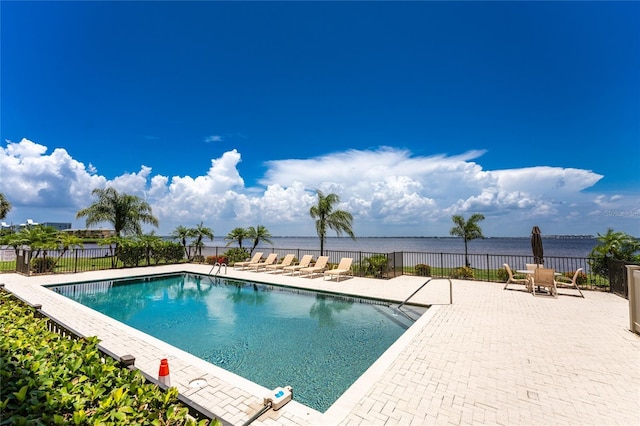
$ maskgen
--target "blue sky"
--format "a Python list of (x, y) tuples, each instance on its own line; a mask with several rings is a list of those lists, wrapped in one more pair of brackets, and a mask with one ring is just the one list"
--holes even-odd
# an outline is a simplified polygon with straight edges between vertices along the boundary
[(314, 225), (308, 214), (316, 189), (339, 194), (342, 208), (352, 213), (357, 236), (448, 236), (452, 214), (484, 213), (482, 227), (487, 236), (526, 236), (535, 223), (547, 234), (596, 234), (610, 227), (640, 236), (640, 2), (0, 2), (1, 34), (0, 189), (14, 206), (6, 221), (65, 221), (83, 228), (74, 213), (92, 203), (91, 188), (110, 186), (146, 198), (160, 222), (159, 234), (167, 234), (178, 225), (193, 226), (201, 221), (221, 237), (234, 227), (264, 224), (275, 235), (315, 235)]

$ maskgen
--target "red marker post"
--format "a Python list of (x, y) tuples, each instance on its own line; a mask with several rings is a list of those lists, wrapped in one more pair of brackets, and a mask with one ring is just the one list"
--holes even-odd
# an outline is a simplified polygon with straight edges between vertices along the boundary
[(159, 373), (158, 377), (158, 381), (163, 384), (169, 387), (171, 386), (170, 381), (170, 374), (169, 370), (168, 359), (162, 359), (160, 363)]

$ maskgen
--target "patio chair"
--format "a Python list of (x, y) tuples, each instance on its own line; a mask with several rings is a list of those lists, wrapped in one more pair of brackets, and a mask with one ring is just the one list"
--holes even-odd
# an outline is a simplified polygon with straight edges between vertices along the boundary
[(508, 274), (508, 278), (504, 287), (503, 290), (507, 288), (509, 284), (520, 284), (524, 285), (528, 290), (528, 284), (529, 280), (528, 278), (522, 279), (518, 279), (514, 278), (513, 273), (511, 269), (508, 264), (504, 263), (503, 266), (507, 272)]
[(308, 275), (311, 279), (316, 274), (320, 274), (326, 270), (329, 258), (328, 256), (319, 256), (315, 264), (312, 266), (305, 268), (301, 268), (299, 271), (300, 276), (304, 276)]
[(270, 253), (265, 260), (266, 261), (261, 262), (251, 263), (247, 266), (247, 269), (252, 270), (255, 268), (255, 272), (259, 272), (261, 268), (262, 269), (265, 268), (270, 265), (272, 265), (276, 262), (278, 255), (277, 253)]
[(526, 265), (526, 269), (529, 270), (534, 270), (539, 268), (543, 268), (544, 266), (541, 264), (531, 264), (527, 263)]
[(556, 281), (556, 288), (574, 288), (579, 291), (580, 296), (584, 298), (584, 296), (577, 284), (577, 281), (578, 277), (582, 271), (582, 268), (578, 268), (575, 272), (570, 282), (562, 281)]
[(295, 254), (287, 254), (280, 263), (276, 264), (268, 265), (266, 265), (265, 270), (266, 271), (272, 270), (274, 272), (278, 272), (279, 270), (283, 270), (285, 267), (290, 266), (295, 258)]
[(312, 255), (307, 254), (303, 256), (299, 263), (291, 265), (292, 266), (285, 266), (283, 269), (283, 274), (289, 273), (290, 271), (292, 276), (301, 269), (309, 267), (313, 259)]
[(352, 261), (353, 263), (353, 258), (342, 258), (339, 264), (335, 268), (328, 270), (324, 272), (324, 280), (328, 275), (330, 279), (334, 275), (339, 283), (340, 277), (343, 276), (352, 275), (351, 267)]
[(256, 252), (252, 258), (245, 261), (237, 262), (234, 263), (234, 269), (243, 269), (247, 267), (252, 263), (256, 263), (259, 262), (262, 257), (263, 253), (264, 252)]
[(529, 284), (534, 297), (536, 293), (536, 287), (543, 287), (548, 288), (549, 294), (557, 299), (557, 289), (555, 279), (555, 270), (548, 268), (537, 268), (534, 273), (531, 279)]

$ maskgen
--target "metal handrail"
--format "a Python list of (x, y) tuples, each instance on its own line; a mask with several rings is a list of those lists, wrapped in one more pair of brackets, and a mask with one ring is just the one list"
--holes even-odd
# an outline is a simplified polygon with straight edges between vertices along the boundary
[(223, 263), (216, 262), (212, 267), (208, 274), (208, 275), (212, 275), (211, 273), (216, 266), (218, 266), (218, 269), (214, 275), (213, 273), (213, 276), (217, 276), (220, 272), (222, 267), (224, 266), (225, 270), (224, 273), (227, 274), (227, 264), (223, 262)]
[(430, 278), (400, 304), (396, 309), (397, 310), (398, 310), (404, 305), (423, 288), (430, 282), (433, 280), (440, 279), (445, 279), (449, 281), (449, 300), (450, 300), (449, 304), (453, 304), (452, 293), (452, 282), (450, 278), (440, 277), (436, 277), (434, 278)]

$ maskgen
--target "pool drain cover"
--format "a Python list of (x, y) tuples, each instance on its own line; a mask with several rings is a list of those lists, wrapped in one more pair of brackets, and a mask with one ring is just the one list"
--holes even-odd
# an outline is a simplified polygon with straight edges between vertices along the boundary
[(207, 383), (205, 379), (199, 378), (197, 379), (195, 379), (189, 382), (189, 387), (192, 388), (199, 388), (205, 386)]

